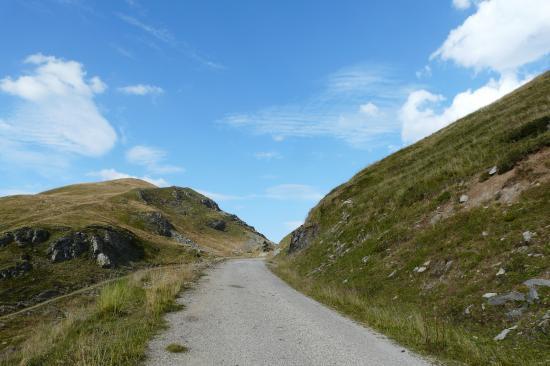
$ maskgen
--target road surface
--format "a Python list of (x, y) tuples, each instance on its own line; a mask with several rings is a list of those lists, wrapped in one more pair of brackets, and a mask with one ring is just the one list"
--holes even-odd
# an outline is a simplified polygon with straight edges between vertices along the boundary
[[(384, 337), (360, 325), (294, 290), (268, 270), (263, 260), (243, 259), (227, 261), (219, 264), (202, 278), (196, 289), (187, 292), (178, 300), (187, 307), (183, 311), (168, 314), (169, 328), (151, 342), (146, 364), (151, 366), (180, 365), (228, 365), (233, 366), (294, 365), (298, 366), (316, 365), (396, 365), (400, 366), (429, 365), (426, 361), (388, 340)], [(169, 343), (178, 343), (189, 347), (188, 353), (170, 353), (164, 349)]]

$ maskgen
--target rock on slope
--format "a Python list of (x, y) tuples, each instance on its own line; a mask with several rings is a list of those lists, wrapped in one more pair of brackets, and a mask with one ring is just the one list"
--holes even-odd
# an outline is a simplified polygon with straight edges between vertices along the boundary
[[(417, 143), (401, 150), (361, 171), (349, 181), (334, 189), (311, 210), (305, 224), (286, 237), (282, 244), (287, 248), (278, 258), (279, 263), (292, 271), (297, 281), (351, 291), (373, 303), (392, 305), (398, 303), (464, 327), (475, 333), (484, 334), (491, 339), (503, 329), (517, 326), (507, 337), (527, 348), (548, 346), (549, 324), (547, 320), (549, 308), (550, 251), (550, 73), (546, 72), (521, 88), (491, 105), (462, 119)], [(534, 278), (541, 286), (527, 286)], [(491, 296), (501, 296), (498, 301), (490, 300)]]
[(7, 313), (43, 300), (43, 293), (61, 294), (110, 277), (122, 274), (139, 267), (192, 260), (202, 254), (221, 255), (262, 251), (264, 246), (273, 245), (264, 236), (235, 216), (222, 211), (214, 201), (188, 188), (171, 187), (167, 188), (158, 188), (146, 182), (134, 179), (124, 179), (107, 182), (72, 185), (34, 195), (25, 195), (0, 198), (0, 314)]

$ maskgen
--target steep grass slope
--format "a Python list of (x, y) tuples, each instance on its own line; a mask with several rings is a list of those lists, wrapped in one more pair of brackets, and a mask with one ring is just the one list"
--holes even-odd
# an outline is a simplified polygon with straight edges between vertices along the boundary
[(400, 342), (423, 352), (437, 355), (444, 360), (480, 365), (550, 365), (550, 72), (546, 72), (521, 88), (493, 104), (458, 121), (444, 129), (368, 167), (331, 192), (311, 210), (304, 225), (284, 239), (284, 249), (275, 260), (274, 270), (296, 287), (388, 334)]
[(114, 277), (142, 267), (155, 265), (196, 261), (197, 256), (240, 254), (269, 249), (270, 242), (237, 217), (221, 211), (214, 201), (190, 189), (176, 187), (158, 188), (144, 181), (133, 179), (124, 179), (107, 182), (72, 185), (34, 195), (23, 195), (0, 198), (0, 315), (5, 314), (108, 278)]

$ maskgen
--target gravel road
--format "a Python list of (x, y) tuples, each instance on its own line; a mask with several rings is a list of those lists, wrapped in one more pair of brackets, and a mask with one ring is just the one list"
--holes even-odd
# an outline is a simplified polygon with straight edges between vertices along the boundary
[[(262, 260), (227, 260), (212, 269), (201, 280), (197, 288), (186, 293), (179, 301), (186, 306), (185, 310), (167, 315), (170, 328), (151, 341), (147, 364), (153, 366), (180, 365), (229, 365), (233, 366), (290, 365), (395, 365), (402, 366), (430, 364), (426, 361), (396, 345), (380, 335), (344, 317), (296, 291), (270, 272)], [(166, 345), (173, 342), (189, 346), (189, 352), (176, 354), (165, 351)]]

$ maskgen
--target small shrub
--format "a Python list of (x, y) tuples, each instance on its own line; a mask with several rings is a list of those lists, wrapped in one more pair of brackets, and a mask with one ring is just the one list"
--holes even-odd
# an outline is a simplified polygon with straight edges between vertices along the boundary
[(515, 129), (510, 132), (507, 138), (507, 142), (516, 142), (523, 139), (536, 136), (547, 131), (550, 127), (550, 116), (544, 116), (544, 117), (533, 120), (527, 123), (520, 127)]
[(174, 343), (170, 343), (172, 344), (167, 345), (165, 349), (170, 352), (173, 353), (184, 353), (188, 352), (188, 348), (187, 347), (180, 344)]

